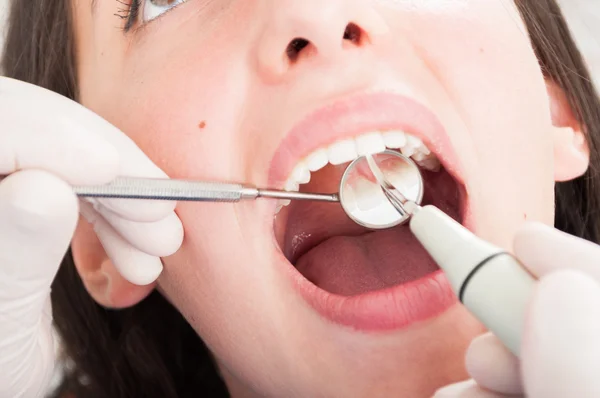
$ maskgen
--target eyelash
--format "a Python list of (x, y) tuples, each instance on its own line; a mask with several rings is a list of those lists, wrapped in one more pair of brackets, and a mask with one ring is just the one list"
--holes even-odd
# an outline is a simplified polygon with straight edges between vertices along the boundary
[(138, 18), (140, 7), (140, 0), (115, 0), (121, 4), (124, 8), (119, 9), (115, 15), (126, 22), (123, 29), (126, 32), (130, 31), (134, 26)]

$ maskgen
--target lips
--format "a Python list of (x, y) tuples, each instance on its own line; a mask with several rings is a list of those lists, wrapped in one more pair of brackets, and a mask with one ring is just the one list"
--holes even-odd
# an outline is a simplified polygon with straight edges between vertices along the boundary
[[(383, 231), (369, 231), (351, 221), (338, 204), (310, 202), (295, 202), (281, 212), (275, 220), (276, 237), (283, 255), (282, 259), (294, 285), (305, 300), (320, 314), (331, 321), (362, 330), (397, 329), (440, 314), (456, 302), (449, 284), (434, 262), (411, 234), (406, 225)], [(438, 173), (424, 171), (425, 191), (424, 203), (434, 205), (460, 221), (466, 205), (466, 195), (460, 179), (456, 173), (459, 168), (445, 131), (432, 113), (424, 107), (408, 98), (386, 94), (379, 94), (353, 98), (319, 110), (303, 121), (287, 135), (273, 159), (270, 179), (275, 184), (285, 181), (299, 161), (310, 152), (336, 141), (357, 136), (366, 131), (401, 130), (422, 140), (438, 157), (444, 169)], [(339, 182), (346, 165), (330, 165), (315, 173), (309, 184), (301, 186), (301, 192), (337, 192)]]

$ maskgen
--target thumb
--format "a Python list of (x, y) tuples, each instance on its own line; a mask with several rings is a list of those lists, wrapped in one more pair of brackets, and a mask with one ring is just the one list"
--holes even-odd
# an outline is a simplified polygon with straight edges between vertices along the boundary
[(567, 270), (551, 273), (541, 279), (534, 293), (526, 326), (522, 352), (522, 367), (525, 390), (528, 397), (535, 398), (572, 397), (585, 398), (600, 397), (600, 379), (597, 374), (600, 367), (600, 287), (593, 279), (578, 271)]
[(504, 395), (484, 389), (473, 380), (469, 380), (463, 382), (444, 387), (444, 388), (437, 390), (432, 398), (512, 398), (518, 398), (514, 395)]
[(584, 272), (600, 283), (600, 268), (597, 263), (600, 258), (600, 246), (580, 238), (565, 233), (540, 223), (526, 223), (517, 233), (514, 240), (514, 253), (532, 273), (538, 277), (542, 277), (552, 272), (562, 269), (576, 269)]
[(77, 199), (68, 185), (50, 174), (42, 171), (23, 171), (11, 175), (0, 183), (0, 367), (0, 397), (27, 397), (42, 396), (52, 374), (54, 356), (51, 329), (51, 312), (49, 304), (50, 286), (68, 246), (76, 225), (78, 214)]
[(513, 355), (495, 335), (488, 333), (474, 339), (470, 345), (466, 355), (466, 367), (469, 374), (477, 383), (480, 386), (488, 390), (511, 395), (519, 395), (523, 393), (523, 390), (520, 371), (520, 364), (518, 358)]

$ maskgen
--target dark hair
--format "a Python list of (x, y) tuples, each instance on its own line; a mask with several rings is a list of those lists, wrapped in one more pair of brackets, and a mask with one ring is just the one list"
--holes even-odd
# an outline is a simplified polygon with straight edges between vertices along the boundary
[[(209, 396), (213, 397), (228, 396), (225, 387), (203, 342), (175, 308), (156, 292), (133, 308), (117, 311), (108, 310), (98, 305), (89, 297), (74, 267), (72, 257), (68, 252), (53, 285), (52, 300), (56, 327), (64, 341), (65, 357), (73, 366), (68, 366), (67, 375), (58, 396), (68, 392), (78, 397), (101, 398), (157, 397), (164, 398)], [(600, 240), (600, 180), (597, 169), (600, 165), (600, 103), (585, 65), (555, 0), (515, 0), (527, 25), (543, 73), (564, 90), (578, 119), (585, 128), (591, 152), (591, 168), (583, 177), (556, 186), (556, 227), (571, 234), (596, 242)], [(2, 68), (6, 75), (47, 88), (75, 100), (78, 96), (71, 0), (13, 0), (10, 12), (8, 32)]]

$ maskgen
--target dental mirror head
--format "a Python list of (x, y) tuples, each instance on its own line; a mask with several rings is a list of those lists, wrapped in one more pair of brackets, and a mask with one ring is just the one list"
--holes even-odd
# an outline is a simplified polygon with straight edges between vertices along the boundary
[[(399, 212), (389, 201), (371, 170), (366, 157), (360, 157), (349, 165), (343, 175), (340, 183), (339, 200), (346, 214), (356, 223), (367, 228), (376, 230), (391, 228), (409, 221), (410, 215)], [(424, 189), (423, 178), (417, 165), (409, 158), (395, 151), (388, 150), (371, 156), (387, 180), (407, 199), (419, 205), (423, 199)]]

